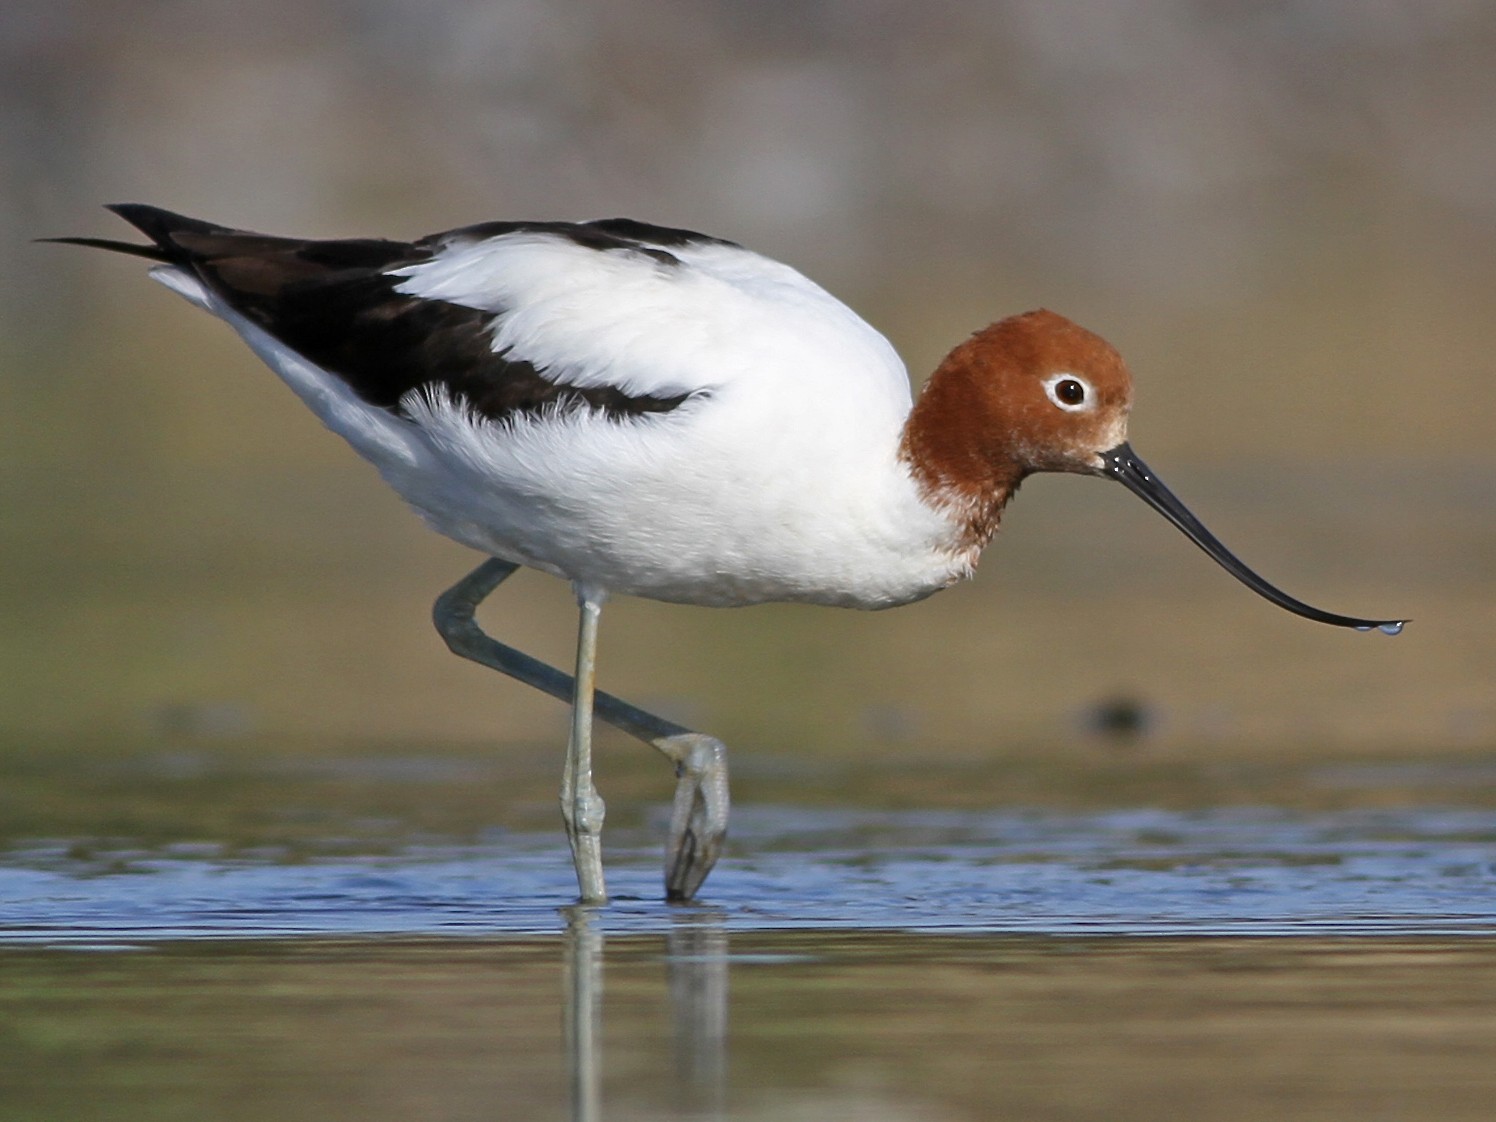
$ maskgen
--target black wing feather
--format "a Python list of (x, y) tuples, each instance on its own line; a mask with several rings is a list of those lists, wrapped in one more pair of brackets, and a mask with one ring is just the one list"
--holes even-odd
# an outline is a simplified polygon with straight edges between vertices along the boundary
[(130, 253), (190, 270), (230, 306), (308, 360), (340, 377), (366, 402), (403, 414), (402, 400), (412, 391), (439, 387), (483, 416), (497, 420), (544, 411), (589, 408), (617, 418), (670, 411), (690, 396), (631, 395), (612, 387), (578, 387), (556, 382), (527, 360), (493, 351), (492, 340), (500, 315), (395, 291), (400, 279), (388, 271), (430, 259), (455, 241), (492, 237), (524, 230), (563, 236), (595, 250), (644, 252), (664, 266), (680, 264), (668, 251), (641, 244), (643, 229), (667, 231), (620, 219), (597, 223), (491, 223), (431, 236), (412, 243), (373, 239), (308, 240), (274, 237), (224, 227), (141, 204), (122, 204), (109, 207), (152, 239), (151, 246), (84, 238), (54, 240)]

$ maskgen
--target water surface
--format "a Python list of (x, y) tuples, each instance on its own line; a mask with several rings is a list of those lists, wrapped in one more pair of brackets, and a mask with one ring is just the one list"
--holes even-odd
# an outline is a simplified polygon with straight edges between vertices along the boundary
[(505, 813), (491, 814), (494, 791), (460, 762), (265, 765), (234, 777), (197, 761), (70, 765), (64, 778), (13, 769), (10, 790), (24, 792), (0, 855), (0, 1117), (20, 1119), (766, 1119), (1487, 1119), (1496, 1096), (1496, 828), (1486, 764), (1355, 763), (1233, 785), (1232, 804), (1180, 771), (1173, 783), (1062, 797), (928, 809), (740, 800), (727, 855), (694, 905), (660, 902), (661, 807), (619, 799), (607, 854), (612, 904), (578, 909), (565, 843), (519, 782), (505, 785)]
[[(1496, 932), (1496, 812), (1481, 809), (1413, 808), (1305, 812), (1265, 807), (1187, 811), (911, 811), (746, 807), (735, 814), (730, 852), (700, 896), (736, 930), (858, 929), (1052, 935), (1485, 934)], [(556, 831), (503, 834), (475, 844), (413, 844), (386, 853), (321, 855), (275, 847), (231, 850), (208, 843), (177, 843), (153, 848), (38, 840), (12, 846), (0, 868), (0, 942), (57, 945), (201, 938), (546, 934), (564, 929), (560, 909), (574, 901), (575, 886), (563, 837)], [(664, 905), (653, 829), (616, 830), (606, 856), (614, 902), (606, 911), (610, 931), (657, 932), (672, 925), (677, 911)]]

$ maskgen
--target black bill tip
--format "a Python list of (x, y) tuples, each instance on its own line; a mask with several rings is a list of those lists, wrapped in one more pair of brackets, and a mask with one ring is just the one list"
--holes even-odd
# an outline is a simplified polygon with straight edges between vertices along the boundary
[(1213, 535), (1203, 525), (1124, 442), (1101, 454), (1104, 474), (1120, 482), (1165, 517), (1219, 564), (1249, 588), (1285, 610), (1315, 621), (1362, 631), (1376, 630), (1389, 635), (1399, 634), (1408, 621), (1362, 619), (1324, 611), (1291, 597), (1266, 581), (1246, 566)]

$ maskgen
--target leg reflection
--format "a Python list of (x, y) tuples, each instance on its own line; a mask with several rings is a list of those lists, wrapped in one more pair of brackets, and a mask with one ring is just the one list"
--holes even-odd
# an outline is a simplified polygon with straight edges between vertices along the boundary
[(567, 923), (563, 976), (564, 998), (563, 1010), (565, 1043), (568, 1067), (572, 1122), (596, 1122), (600, 1117), (600, 1030), (603, 989), (602, 964), (603, 935), (597, 907), (580, 905), (561, 909)]
[(672, 1016), (677, 1083), (684, 1108), (694, 1117), (717, 1119), (725, 1116), (726, 1053), (728, 993), (728, 942), (723, 913), (713, 909), (693, 909), (675, 914), (667, 940), (667, 974)]
[[(671, 1016), (675, 1075), (671, 1082), (678, 1106), (672, 1117), (700, 1122), (725, 1118), (727, 1056), (728, 942), (723, 912), (695, 907), (674, 912), (666, 942), (666, 970)], [(564, 939), (563, 1000), (564, 1032), (572, 1122), (598, 1122), (602, 1118), (600, 1091), (602, 1070), (601, 1039), (603, 989), (604, 907), (578, 905), (560, 909), (567, 923)]]

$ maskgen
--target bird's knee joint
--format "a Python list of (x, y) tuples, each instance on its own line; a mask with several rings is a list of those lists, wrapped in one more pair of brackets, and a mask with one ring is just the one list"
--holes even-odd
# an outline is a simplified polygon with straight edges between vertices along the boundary
[(574, 796), (563, 794), (561, 801), (562, 814), (570, 832), (574, 834), (598, 835), (602, 833), (606, 810), (604, 801), (600, 795), (593, 791)]

